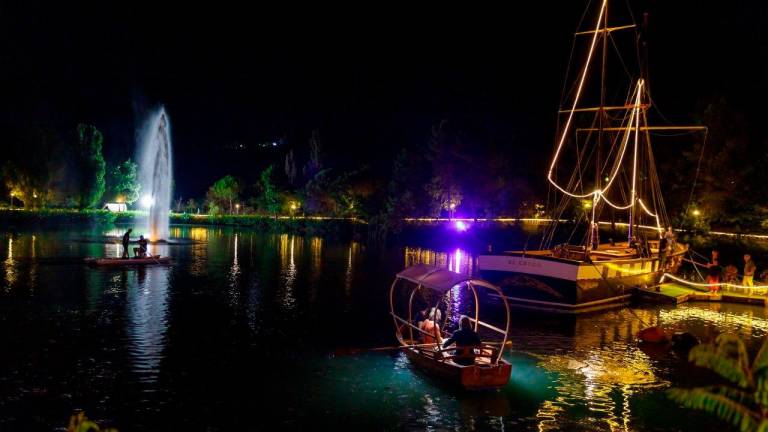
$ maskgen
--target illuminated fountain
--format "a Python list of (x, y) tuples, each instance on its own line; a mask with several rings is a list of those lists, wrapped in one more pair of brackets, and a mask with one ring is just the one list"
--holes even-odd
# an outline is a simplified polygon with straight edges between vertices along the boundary
[(162, 106), (158, 111), (151, 115), (141, 132), (139, 136), (139, 148), (140, 178), (142, 194), (141, 205), (149, 210), (148, 224), (149, 230), (149, 238), (152, 242), (169, 240), (169, 215), (171, 196), (172, 159), (169, 121), (165, 110)]

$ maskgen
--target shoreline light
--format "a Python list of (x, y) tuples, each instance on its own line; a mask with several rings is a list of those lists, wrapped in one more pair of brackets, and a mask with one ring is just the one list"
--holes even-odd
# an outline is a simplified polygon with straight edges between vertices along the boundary
[(469, 229), (469, 225), (465, 222), (462, 220), (458, 220), (454, 223), (454, 227), (457, 231), (461, 232), (465, 232)]

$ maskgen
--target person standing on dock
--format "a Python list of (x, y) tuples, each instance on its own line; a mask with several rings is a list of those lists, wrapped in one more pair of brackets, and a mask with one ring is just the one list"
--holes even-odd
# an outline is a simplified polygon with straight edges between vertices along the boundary
[(675, 248), (676, 235), (675, 234), (671, 226), (669, 226), (666, 231), (664, 235), (664, 236), (667, 240), (667, 244), (668, 252), (670, 253), (674, 252)]
[(659, 259), (658, 269), (662, 271), (666, 271), (666, 254), (668, 245), (668, 241), (666, 237), (662, 236), (659, 241), (658, 252), (658, 261)]
[(708, 270), (707, 283), (709, 284), (711, 293), (715, 293), (719, 291), (719, 284), (720, 282), (722, 269), (719, 262), (719, 252), (714, 248), (711, 253), (711, 260), (706, 266)]
[(129, 258), (129, 252), (128, 252), (130, 241), (130, 235), (133, 229), (129, 228), (123, 236), (122, 239), (123, 253), (122, 257), (125, 258)]
[(750, 254), (745, 254), (743, 258), (745, 262), (744, 269), (744, 277), (743, 275), (742, 285), (746, 287), (746, 286), (750, 287), (749, 294), (751, 295), (753, 284), (754, 275), (756, 271), (756, 266), (752, 260)]

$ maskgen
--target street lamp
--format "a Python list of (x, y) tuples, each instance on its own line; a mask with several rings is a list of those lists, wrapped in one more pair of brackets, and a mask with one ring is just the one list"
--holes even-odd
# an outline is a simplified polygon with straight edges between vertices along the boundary
[(449, 219), (452, 219), (453, 217), (454, 212), (456, 207), (456, 204), (453, 202), (452, 201), (449, 205), (450, 212), (449, 213)]
[(298, 208), (298, 203), (295, 201), (291, 201), (290, 203), (291, 217), (293, 218), (295, 214), (295, 212)]
[(696, 209), (694, 209), (692, 213), (693, 213), (693, 215), (697, 217), (700, 216), (701, 213), (700, 210)]
[(236, 214), (239, 214), (240, 205), (238, 202), (236, 205), (235, 203)]

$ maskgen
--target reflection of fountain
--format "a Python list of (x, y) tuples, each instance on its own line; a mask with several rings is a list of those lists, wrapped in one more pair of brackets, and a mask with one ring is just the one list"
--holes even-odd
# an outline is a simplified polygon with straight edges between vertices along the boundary
[(234, 236), (233, 255), (233, 261), (228, 278), (230, 287), (229, 291), (230, 297), (230, 305), (234, 307), (237, 306), (239, 294), (239, 281), (241, 273), (240, 265), (238, 255), (239, 244), (238, 239), (238, 235), (237, 232)]
[(167, 328), (168, 288), (168, 269), (159, 267), (145, 269), (139, 268), (136, 272), (136, 285), (130, 279), (127, 295), (127, 333), (134, 370), (142, 382), (154, 382), (158, 377), (165, 344), (165, 336)]
[(140, 135), (139, 148), (140, 178), (142, 189), (142, 205), (149, 208), (149, 237), (151, 241), (167, 240), (169, 236), (169, 215), (171, 195), (171, 178), (172, 172), (171, 157), (170, 127), (164, 108), (160, 108), (155, 114), (151, 116)]

